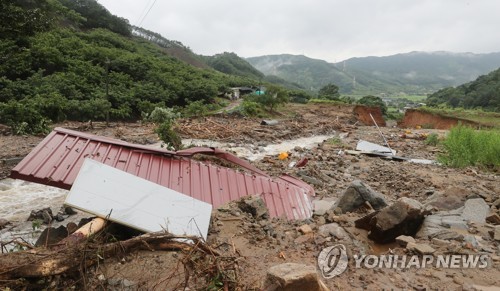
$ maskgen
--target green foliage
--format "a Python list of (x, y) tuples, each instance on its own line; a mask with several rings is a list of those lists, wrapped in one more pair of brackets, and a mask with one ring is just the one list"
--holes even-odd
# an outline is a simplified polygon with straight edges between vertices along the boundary
[(462, 85), (455, 88), (451, 87), (442, 89), (429, 96), (426, 101), (427, 105), (432, 106), (446, 105), (454, 108), (461, 107), (466, 109), (477, 108), (482, 108), (486, 110), (500, 112), (500, 68), (486, 75), (481, 76), (474, 81)]
[(312, 98), (312, 95), (304, 91), (300, 90), (288, 90), (288, 93), (287, 93), (290, 99), (289, 101), (294, 103), (298, 103), (305, 104)]
[(433, 146), (436, 146), (439, 142), (439, 138), (438, 134), (434, 133), (428, 135), (425, 141), (425, 144)]
[(160, 139), (164, 143), (161, 147), (165, 146), (167, 149), (172, 150), (178, 150), (182, 148), (182, 141), (179, 135), (175, 132), (173, 128), (174, 122), (172, 121), (166, 121), (160, 124), (159, 124), (155, 131), (158, 135)]
[(10, 101), (6, 103), (0, 103), (0, 123), (3, 123), (11, 127), (14, 134), (18, 135), (29, 134), (41, 134), (49, 132), (49, 121), (39, 112), (34, 103)]
[(372, 107), (379, 107), (381, 110), (383, 115), (386, 115), (387, 113), (387, 107), (380, 97), (373, 96), (371, 95), (367, 95), (369, 96), (365, 96), (357, 101), (358, 104), (361, 104)]
[(459, 126), (452, 128), (443, 143), (446, 153), (438, 157), (439, 161), (444, 164), (453, 167), (465, 167), (470, 165), (492, 167), (496, 168), (500, 167), (500, 132), (492, 130), (481, 130), (477, 131), (469, 127), (459, 125)]
[(285, 104), (289, 102), (289, 97), (287, 92), (283, 89), (279, 87), (275, 86), (268, 86), (264, 94), (256, 95), (252, 96), (250, 101), (256, 102), (260, 104), (271, 112), (274, 112), (277, 107), (281, 105)]
[(228, 74), (251, 78), (260, 79), (264, 78), (264, 74), (259, 71), (253, 67), (245, 60), (233, 53), (225, 52), (211, 57), (206, 57), (206, 61), (208, 65), (218, 71)]
[(145, 119), (145, 121), (153, 122), (158, 124), (167, 122), (168, 123), (173, 123), (176, 119), (180, 117), (180, 114), (174, 111), (174, 109), (170, 108), (156, 107)]
[(321, 88), (318, 93), (318, 99), (337, 100), (339, 100), (340, 95), (339, 91), (339, 87), (334, 84), (330, 83)]
[(245, 99), (241, 104), (240, 107), (240, 112), (245, 116), (256, 116), (259, 114), (261, 106), (259, 103)]
[(185, 106), (182, 112), (184, 116), (189, 117), (194, 117), (199, 116), (199, 117), (207, 115), (209, 111), (209, 107), (201, 100), (197, 100), (199, 101), (195, 101), (189, 102), (187, 106)]

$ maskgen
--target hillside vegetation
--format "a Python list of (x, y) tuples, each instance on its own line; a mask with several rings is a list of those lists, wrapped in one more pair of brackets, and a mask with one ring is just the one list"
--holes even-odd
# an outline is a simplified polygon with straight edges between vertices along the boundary
[(447, 106), (455, 108), (458, 107), (469, 109), (478, 108), (482, 108), (487, 110), (500, 112), (500, 68), (488, 74), (481, 76), (474, 81), (455, 87), (451, 87), (440, 90), (429, 96), (426, 102), (431, 106)]
[(142, 112), (151, 112), (155, 106), (182, 106), (194, 101), (201, 100), (206, 103), (231, 86), (256, 85), (256, 81), (246, 78), (226, 75), (215, 71), (196, 68), (168, 55), (164, 50), (169, 48), (166, 43), (155, 42), (132, 35), (132, 28), (126, 20), (114, 16), (94, 0), (51, 0), (33, 1), (7, 0), (0, 3), (0, 54), (2, 58), (0, 65), (0, 122), (21, 130), (32, 132), (40, 131), (48, 121), (103, 119), (108, 115), (112, 119), (134, 119), (140, 117)]

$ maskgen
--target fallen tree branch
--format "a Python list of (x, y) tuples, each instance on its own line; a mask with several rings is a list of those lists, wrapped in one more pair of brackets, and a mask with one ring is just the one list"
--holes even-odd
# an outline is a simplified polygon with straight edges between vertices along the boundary
[(197, 237), (187, 236), (175, 236), (165, 233), (153, 233), (146, 234), (124, 241), (106, 244), (105, 245), (90, 242), (86, 240), (73, 245), (67, 245), (63, 248), (52, 250), (44, 248), (39, 248), (26, 251), (9, 253), (0, 255), (0, 280), (10, 280), (18, 278), (42, 277), (55, 275), (77, 270), (82, 265), (88, 267), (96, 263), (101, 259), (109, 258), (121, 254), (129, 253), (134, 250), (190, 250), (194, 248), (211, 255), (220, 255)]

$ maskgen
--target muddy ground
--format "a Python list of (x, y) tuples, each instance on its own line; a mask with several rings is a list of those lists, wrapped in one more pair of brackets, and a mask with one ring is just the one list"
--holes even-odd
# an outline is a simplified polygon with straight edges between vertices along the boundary
[[(499, 213), (496, 205), (500, 191), (500, 177), (497, 173), (477, 168), (453, 169), (438, 165), (415, 164), (360, 155), (347, 155), (346, 150), (354, 149), (360, 139), (382, 144), (383, 140), (376, 128), (359, 124), (348, 106), (323, 105), (288, 105), (276, 126), (260, 126), (261, 119), (225, 116), (217, 116), (179, 121), (177, 128), (183, 138), (196, 138), (260, 146), (300, 137), (334, 133), (339, 137), (322, 142), (312, 149), (294, 148), (288, 160), (279, 160), (277, 156), (270, 156), (254, 163), (257, 167), (274, 175), (286, 173), (306, 180), (314, 186), (317, 200), (339, 198), (351, 182), (360, 179), (376, 191), (385, 195), (389, 204), (401, 197), (410, 197), (424, 204), (431, 197), (452, 197), (459, 205), (469, 198), (483, 198), (493, 211)], [(409, 250), (394, 243), (383, 245), (376, 244), (367, 238), (367, 232), (354, 227), (354, 221), (367, 213), (363, 210), (352, 213), (337, 215), (331, 211), (304, 221), (288, 221), (277, 219), (256, 219), (231, 204), (214, 211), (207, 243), (221, 253), (227, 267), (225, 275), (234, 278), (228, 289), (261, 290), (268, 267), (287, 262), (316, 265), (319, 252), (325, 247), (341, 242), (346, 245), (349, 254), (413, 254)], [(440, 244), (426, 239), (416, 239), (420, 243), (426, 243), (435, 248), (437, 253), (487, 253), (491, 259), (490, 267), (483, 269), (355, 269), (351, 261), (347, 271), (337, 277), (322, 280), (332, 290), (360, 289), (373, 290), (487, 290), (500, 286), (499, 242), (494, 240), (491, 234), (492, 226), (486, 225), (470, 225), (466, 232), (474, 237), (478, 243), (474, 244), (458, 240), (450, 240)], [(68, 289), (72, 286), (82, 287), (83, 280), (87, 289), (142, 290), (184, 289), (186, 274), (192, 275), (188, 285), (193, 289), (210, 284), (201, 274), (202, 265), (193, 265), (190, 253), (138, 251), (127, 255), (101, 261), (98, 265), (81, 272), (30, 282), (31, 286)], [(108, 127), (96, 122), (91, 129), (88, 124), (66, 123), (59, 126), (122, 139), (133, 143), (150, 144), (159, 142), (153, 131), (154, 125), (115, 123)], [(400, 138), (405, 131), (390, 124), (381, 130), (399, 156), (435, 160), (440, 151), (438, 147), (429, 146), (422, 140)], [(43, 137), (23, 136), (0, 136), (1, 179), (6, 177), (18, 158), (25, 156)], [(349, 238), (344, 240), (319, 235), (318, 227), (335, 221), (347, 231)], [(305, 156), (309, 161), (304, 168), (290, 168), (289, 163)], [(428, 129), (411, 130), (411, 134), (436, 133), (443, 137), (447, 131)], [(306, 224), (311, 227), (313, 233), (305, 234), (297, 229)], [(212, 286), (223, 288), (215, 283), (223, 280), (212, 277)], [(17, 282), (15, 286), (22, 288), (24, 283)]]

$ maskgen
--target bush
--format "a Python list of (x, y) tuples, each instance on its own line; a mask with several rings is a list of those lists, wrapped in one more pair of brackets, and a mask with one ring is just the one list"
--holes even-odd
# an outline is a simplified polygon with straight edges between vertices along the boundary
[(256, 116), (259, 114), (260, 110), (260, 104), (256, 102), (247, 100), (244, 100), (240, 106), (240, 112), (245, 116)]
[(17, 135), (30, 134), (43, 134), (48, 132), (50, 120), (43, 117), (34, 104), (30, 103), (23, 104), (15, 101), (10, 101), (7, 103), (0, 103), (0, 123), (4, 123), (12, 128), (13, 133)]
[(500, 132), (491, 130), (483, 130), (477, 131), (469, 127), (459, 125), (459, 126), (452, 128), (443, 143), (446, 153), (438, 157), (439, 162), (452, 167), (465, 167), (470, 165), (492, 167), (496, 168), (500, 167)]
[(167, 149), (172, 150), (177, 150), (181, 149), (182, 145), (182, 141), (180, 137), (173, 129), (173, 120), (171, 121), (166, 121), (160, 124), (159, 125), (155, 130), (155, 131), (164, 144), (162, 147), (165, 146)]
[(429, 135), (428, 135), (425, 141), (425, 142), (427, 145), (436, 146), (439, 142), (438, 134), (434, 133), (433, 133)]
[(197, 100), (199, 101), (193, 101), (188, 103), (188, 105), (184, 108), (183, 113), (184, 116), (188, 117), (199, 116), (204, 116), (208, 114), (209, 108), (202, 100)]
[(167, 122), (168, 123), (173, 123), (173, 121), (179, 117), (180, 117), (180, 114), (175, 112), (172, 108), (156, 107), (155, 108), (149, 115), (144, 113), (144, 117), (145, 121), (152, 122), (159, 124)]

